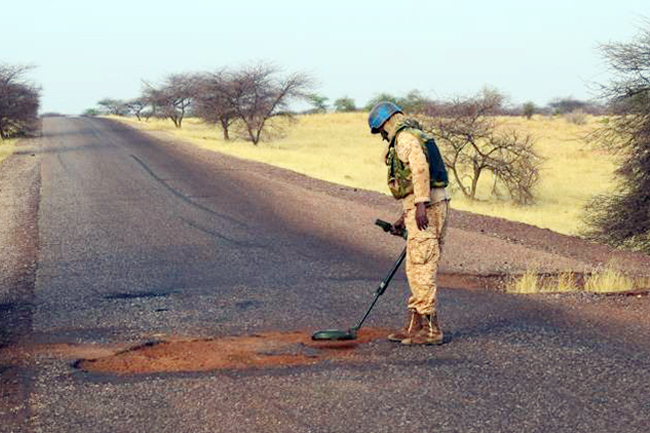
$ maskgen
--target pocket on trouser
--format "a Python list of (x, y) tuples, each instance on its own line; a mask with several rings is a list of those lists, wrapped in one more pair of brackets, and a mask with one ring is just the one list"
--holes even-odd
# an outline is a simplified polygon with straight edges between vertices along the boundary
[(409, 258), (410, 262), (414, 264), (424, 264), (429, 262), (434, 257), (437, 246), (437, 239), (432, 236), (428, 236), (424, 237), (415, 237), (408, 240)]

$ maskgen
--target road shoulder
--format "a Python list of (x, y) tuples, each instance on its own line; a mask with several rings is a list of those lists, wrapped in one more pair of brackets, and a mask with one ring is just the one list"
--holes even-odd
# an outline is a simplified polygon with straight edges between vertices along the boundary
[(29, 367), (20, 360), (15, 360), (2, 356), (3, 348), (20, 343), (29, 336), (32, 324), (34, 290), (38, 244), (38, 227), (37, 220), (40, 186), (40, 168), (39, 159), (31, 149), (35, 142), (25, 141), (18, 144), (16, 153), (0, 163), (0, 245), (2, 253), (0, 260), (0, 416), (3, 426), (8, 431), (19, 431), (26, 426), (25, 421), (29, 417), (28, 400), (31, 373)]

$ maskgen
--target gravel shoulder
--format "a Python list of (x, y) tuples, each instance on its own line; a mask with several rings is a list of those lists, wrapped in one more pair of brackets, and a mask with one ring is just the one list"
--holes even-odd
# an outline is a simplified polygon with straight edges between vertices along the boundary
[[(2, 254), (0, 262), (0, 311), (2, 315), (2, 327), (0, 333), (0, 347), (19, 338), (21, 333), (29, 331), (30, 324), (26, 322), (28, 315), (22, 314), (29, 308), (32, 300), (38, 237), (37, 216), (40, 186), (40, 168), (37, 157), (31, 152), (25, 143), (23, 146), (19, 145), (17, 153), (11, 156), (0, 165), (0, 243)], [(12, 326), (5, 326), (9, 320)]]
[[(20, 343), (31, 331), (38, 237), (37, 217), (40, 186), (40, 169), (37, 157), (32, 154), (27, 142), (18, 143), (17, 152), (0, 163), (0, 350), (10, 345)], [(29, 369), (0, 360), (0, 416), (4, 431), (20, 431), (28, 416), (27, 398), (31, 373)]]

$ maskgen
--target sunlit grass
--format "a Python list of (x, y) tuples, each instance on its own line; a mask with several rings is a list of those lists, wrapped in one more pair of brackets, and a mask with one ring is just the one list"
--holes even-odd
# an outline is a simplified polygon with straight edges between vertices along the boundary
[(541, 279), (536, 268), (531, 268), (526, 270), (521, 276), (512, 278), (506, 283), (506, 293), (527, 294), (540, 293), (542, 290), (542, 286)]
[(605, 268), (598, 271), (589, 276), (585, 283), (584, 291), (599, 293), (616, 292), (629, 291), (636, 288), (635, 280), (627, 276), (617, 269), (614, 263), (609, 263)]
[(605, 267), (585, 276), (583, 284), (578, 284), (576, 276), (572, 272), (568, 271), (555, 275), (542, 275), (534, 268), (529, 269), (521, 275), (510, 278), (505, 285), (505, 291), (509, 293), (521, 294), (557, 293), (582, 291), (592, 293), (609, 293), (626, 292), (650, 288), (650, 279), (646, 277), (635, 277), (629, 276), (622, 272), (614, 262), (610, 262)]
[[(331, 113), (299, 116), (295, 124), (290, 125), (284, 138), (261, 143), (257, 146), (242, 140), (224, 142), (220, 129), (207, 125), (196, 119), (185, 119), (182, 130), (176, 129), (170, 121), (162, 120), (138, 121), (133, 118), (119, 119), (140, 128), (162, 131), (205, 148), (244, 158), (272, 164), (317, 178), (353, 187), (388, 193), (386, 185), (386, 170), (381, 157), (383, 145), (379, 137), (369, 134), (367, 126), (367, 113)], [(587, 116), (585, 125), (577, 125), (560, 118), (536, 116), (532, 119), (503, 117), (499, 119), (502, 128), (515, 128), (522, 133), (530, 133), (535, 139), (535, 149), (546, 159), (541, 170), (541, 181), (536, 190), (536, 204), (529, 206), (515, 206), (511, 202), (492, 199), (488, 195), (491, 184), (489, 177), (485, 178), (479, 193), (480, 201), (473, 202), (463, 197), (460, 191), (452, 189), (452, 208), (524, 222), (566, 234), (577, 234), (580, 229), (580, 216), (584, 205), (592, 196), (613, 189), (612, 174), (616, 166), (612, 157), (585, 144), (580, 138), (597, 126), (602, 119)]]
[[(575, 125), (559, 117), (551, 118), (537, 116), (530, 120), (522, 118), (503, 118), (501, 123), (504, 128), (513, 128), (521, 132), (531, 134), (535, 139), (535, 148), (540, 156), (545, 158), (540, 174), (541, 180), (535, 191), (536, 203), (530, 206), (516, 206), (511, 203), (492, 199), (471, 202), (460, 194), (454, 194), (453, 207), (474, 212), (523, 222), (567, 234), (577, 234), (581, 227), (581, 213), (586, 202), (595, 195), (611, 190), (614, 186), (612, 174), (616, 167), (613, 157), (600, 150), (596, 150), (583, 142), (582, 137), (599, 125), (600, 119), (588, 116), (586, 125)], [(492, 182), (483, 182), (483, 199), (489, 198), (486, 194)]]
[(0, 140), (0, 163), (9, 156), (15, 151), (15, 140)]

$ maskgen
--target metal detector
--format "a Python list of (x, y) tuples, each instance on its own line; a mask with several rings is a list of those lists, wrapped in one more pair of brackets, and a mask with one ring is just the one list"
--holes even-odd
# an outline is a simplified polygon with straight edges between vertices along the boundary
[[(335, 329), (328, 329), (315, 332), (312, 336), (312, 340), (317, 341), (327, 340), (332, 341), (352, 340), (357, 338), (357, 332), (363, 324), (379, 298), (385, 291), (389, 283), (401, 265), (406, 255), (406, 248), (405, 246), (398, 258), (385, 278), (381, 282), (376, 291), (374, 299), (362, 318), (357, 325), (347, 330)], [(386, 232), (391, 232), (393, 227), (390, 223), (377, 219), (375, 223), (379, 226)], [(404, 228), (399, 235), (407, 240), (407, 232)]]

